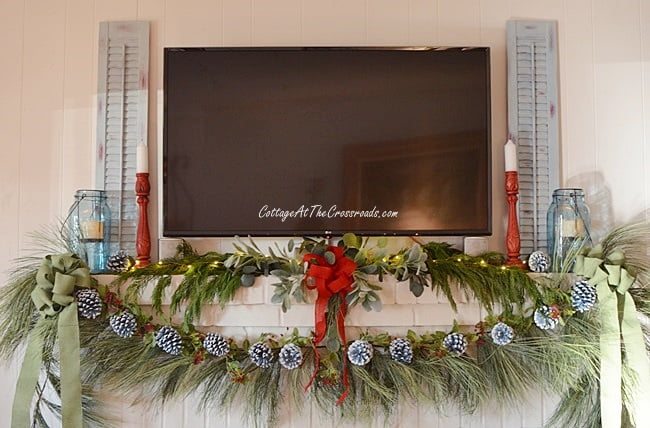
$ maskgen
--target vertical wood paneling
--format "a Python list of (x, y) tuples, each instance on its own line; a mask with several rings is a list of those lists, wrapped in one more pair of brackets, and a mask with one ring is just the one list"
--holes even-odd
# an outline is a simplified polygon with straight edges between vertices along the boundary
[(138, 5), (138, 1), (128, 0), (95, 0), (95, 11), (96, 21), (110, 21), (133, 20), (137, 19)]
[(185, 426), (191, 426), (189, 425), (185, 425), (185, 409), (183, 401), (173, 401), (166, 404), (164, 409), (164, 413), (160, 427), (161, 428), (175, 428)]
[(20, 217), (19, 202), (20, 194), (18, 190), (20, 186), (19, 162), (21, 154), (21, 117), (23, 70), (23, 15), (24, 5), (23, 1), (14, 0), (3, 4), (3, 11), (0, 15), (0, 44), (3, 54), (3, 63), (0, 69), (0, 127), (0, 148), (3, 154), (0, 159), (0, 234), (3, 238), (3, 243), (0, 247), (0, 277), (4, 279), (4, 273), (10, 266), (9, 260), (18, 256), (19, 231), (18, 226)]
[(441, 428), (453, 427), (454, 428), (463, 428), (461, 424), (461, 420), (460, 411), (456, 408), (448, 408), (437, 414), (437, 419), (436, 415), (431, 412), (430, 411), (428, 416), (423, 418), (423, 414), (420, 412), (420, 419), (419, 419), (421, 427), (435, 426)]
[(395, 425), (402, 427), (416, 427), (420, 426), (420, 422), (419, 418), (418, 407), (416, 403), (408, 402), (401, 402), (398, 407), (398, 413), (396, 417), (397, 420)]
[(408, 26), (409, 34), (409, 45), (413, 45), (434, 46), (438, 45), (438, 0), (409, 0), (409, 22)]
[(472, 0), (438, 0), (438, 15), (439, 43), (444, 46), (475, 46), (479, 44), (481, 39), (480, 12), (480, 2)]
[[(506, 204), (505, 197), (499, 199), (498, 195), (503, 195), (504, 189), (504, 165), (503, 145), (507, 137), (507, 121), (506, 112), (507, 100), (506, 41), (504, 31), (505, 22), (509, 19), (509, 14), (507, 0), (480, 2), (480, 45), (490, 47), (491, 77), (492, 154), (492, 190), (493, 198), (492, 211), (493, 219), (506, 219)], [(505, 241), (505, 234), (506, 226), (505, 221), (499, 222), (493, 221), (492, 234), (489, 238), (489, 248), (499, 248)]]
[(222, 17), (223, 27), (223, 42), (224, 46), (245, 46), (252, 45), (252, 0), (223, 0), (222, 4), (223, 6)]
[[(642, 112), (644, 120), (644, 139), (643, 164), (647, 166), (650, 162), (650, 3), (641, 1), (640, 6), (639, 20), (641, 28), (641, 44), (642, 88), (642, 95), (643, 101)], [(650, 209), (647, 208), (650, 206), (650, 168), (645, 167), (644, 172), (645, 202), (644, 206), (646, 207), (645, 219), (650, 221)]]
[(543, 410), (542, 393), (538, 391), (529, 391), (529, 393), (524, 396), (520, 402), (527, 403), (522, 409), (522, 420), (521, 427), (539, 427), (543, 426)]
[(548, 420), (554, 413), (556, 408), (560, 401), (560, 395), (548, 395), (544, 394), (542, 397), (542, 416), (544, 421)]
[(345, 46), (356, 46), (366, 44), (366, 2), (362, 0), (304, 0), (302, 4), (302, 36), (304, 45)]
[(596, 169), (595, 152), (582, 150), (586, 146), (591, 145), (595, 140), (594, 93), (593, 39), (592, 24), (592, 0), (577, 0), (567, 2), (566, 21), (564, 32), (564, 37), (560, 38), (560, 52), (571, 52), (561, 56), (561, 67), (563, 71), (561, 83), (562, 95), (561, 113), (563, 121), (566, 125), (566, 130), (563, 134), (564, 140), (561, 146), (562, 180), (567, 182), (582, 174), (591, 174)]
[(93, 80), (90, 72), (93, 68), (92, 58), (96, 43), (94, 37), (95, 32), (93, 26), (94, 4), (85, 0), (67, 0), (65, 9), (66, 21), (64, 44), (65, 48), (63, 86), (63, 132), (61, 173), (62, 171), (62, 207), (61, 216), (65, 216), (67, 207), (72, 203), (75, 190), (85, 188), (94, 188), (91, 167), (94, 156), (94, 133), (92, 128), (94, 109), (92, 93), (94, 93)]
[[(181, 46), (219, 46), (223, 44), (222, 29), (222, 6), (220, 0), (192, 0), (191, 8), (186, 0), (167, 0), (165, 4), (165, 42), (168, 47)], [(202, 13), (195, 13), (198, 9)]]
[[(20, 178), (19, 160), (21, 156), (21, 115), (23, 72), (23, 46), (24, 2), (20, 0), (4, 1), (0, 18), (0, 47), (3, 53), (3, 60), (0, 69), (0, 146), (2, 153), (0, 160), (0, 234), (3, 242), (0, 246), (0, 284), (5, 283), (5, 272), (10, 266), (10, 260), (19, 256), (19, 224), (21, 216), (19, 207), (20, 203)], [(7, 387), (0, 389), (0, 426), (9, 426), (9, 422), (14, 392), (14, 388)], [(18, 369), (14, 364), (1, 364), (0, 369), (0, 377), (6, 385), (15, 385)]]
[[(628, 221), (644, 209), (645, 195), (644, 185), (634, 185), (640, 182), (647, 167), (643, 162), (643, 114), (639, 10), (639, 0), (627, 0), (614, 3), (603, 0), (594, 0), (594, 50), (596, 120), (598, 131), (596, 138), (597, 163), (596, 170), (602, 171), (606, 185), (612, 189), (612, 205), (614, 215), (617, 221)], [(625, 169), (626, 173), (621, 173), (621, 169)], [(625, 149), (620, 148), (624, 143)]]
[(501, 407), (502, 403), (497, 403), (495, 400), (493, 405), (482, 409), (481, 414), (481, 427), (497, 427), (504, 426), (503, 424)]
[(518, 427), (522, 426), (522, 408), (512, 408), (506, 403), (502, 403), (501, 416), (501, 424), (500, 426), (505, 428), (510, 427)]
[[(567, 0), (547, 0), (543, 2), (535, 0), (509, 0), (509, 6), (512, 19), (525, 19), (530, 18), (548, 20), (561, 20), (564, 13), (564, 6)], [(489, 6), (489, 0), (487, 3)], [(571, 2), (572, 0), (567, 1)]]
[(561, 71), (561, 116), (563, 127), (561, 150), (561, 166), (562, 172), (561, 181), (564, 187), (585, 188), (586, 198), (591, 210), (592, 226), (592, 237), (596, 242), (602, 239), (606, 233), (614, 227), (612, 204), (611, 189), (605, 182), (603, 171), (597, 168), (597, 156), (596, 143), (599, 132), (596, 120), (596, 111), (598, 107), (594, 89), (595, 85), (593, 7), (593, 0), (579, 0), (566, 3), (566, 22), (564, 26), (563, 37), (560, 37)]
[(206, 419), (205, 414), (201, 412), (196, 408), (197, 400), (192, 399), (192, 397), (187, 397), (183, 402), (183, 417), (182, 426), (196, 428), (202, 428), (206, 427), (205, 421)]
[(62, 163), (63, 87), (65, 12), (65, 0), (57, 0), (44, 3), (36, 0), (25, 0), (23, 71), (21, 114), (21, 156), (18, 160), (20, 167), (20, 202), (19, 207), (20, 217), (19, 230), (21, 243), (30, 242), (26, 234), (52, 222), (60, 214), (62, 202), (61, 179)]
[(367, 15), (367, 44), (372, 45), (403, 46), (408, 45), (409, 37), (409, 6), (408, 2), (395, 2), (392, 0), (372, 0), (368, 2)]
[(301, 46), (302, 20), (301, 22), (302, 9), (301, 0), (278, 0), (271, 2), (264, 0), (253, 0), (252, 7), (252, 40), (254, 46)]

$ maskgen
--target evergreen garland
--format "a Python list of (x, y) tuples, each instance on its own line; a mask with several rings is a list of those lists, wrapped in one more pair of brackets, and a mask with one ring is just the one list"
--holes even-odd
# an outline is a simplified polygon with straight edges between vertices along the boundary
[[(476, 333), (437, 332), (418, 335), (410, 331), (406, 337), (412, 345), (412, 364), (404, 364), (390, 357), (391, 337), (386, 333), (361, 338), (370, 349), (376, 348), (371, 364), (350, 367), (350, 394), (340, 407), (343, 414), (359, 418), (376, 416), (378, 408), (390, 416), (400, 398), (411, 398), (441, 409), (452, 403), (470, 412), (498, 397), (516, 405), (531, 385), (561, 393), (563, 397), (550, 425), (594, 427), (599, 423), (598, 390), (598, 320), (595, 311), (576, 313), (568, 290), (533, 281), (521, 270), (501, 267), (495, 255), (472, 258), (456, 253), (444, 244), (430, 244), (378, 259), (356, 240), (345, 253), (355, 259), (362, 273), (382, 275), (391, 274), (410, 281), (410, 288), (415, 294), (420, 286), (431, 287), (446, 295), (449, 282), (466, 278), (465, 292), (472, 293), (478, 282), (485, 281), (485, 290), (476, 290), (490, 315), (476, 326)], [(291, 400), (299, 401), (309, 397), (329, 415), (342, 391), (342, 348), (311, 349), (309, 337), (299, 337), (295, 331), (290, 337), (260, 337), (273, 356), (288, 343), (295, 343), (302, 352), (302, 365), (290, 371), (269, 358), (267, 369), (259, 369), (250, 358), (249, 345), (232, 343), (226, 357), (207, 354), (203, 335), (186, 322), (177, 329), (152, 324), (136, 302), (148, 279), (158, 281), (153, 294), (154, 307), (162, 312), (162, 299), (173, 274), (184, 274), (184, 281), (171, 298), (176, 310), (187, 303), (186, 321), (200, 315), (200, 306), (214, 300), (225, 304), (239, 287), (250, 283), (250, 277), (279, 271), (289, 272), (290, 257), (264, 256), (255, 247), (245, 246), (235, 255), (198, 255), (184, 243), (175, 257), (153, 267), (125, 272), (115, 284), (95, 287), (107, 309), (95, 319), (80, 319), (85, 424), (105, 425), (107, 420), (99, 413), (90, 391), (98, 384), (121, 395), (146, 389), (148, 401), (161, 404), (199, 390), (198, 407), (229, 406), (237, 396), (244, 399), (244, 412), (254, 422), (275, 423), (282, 388), (289, 387)], [(0, 289), (0, 356), (11, 358), (34, 328), (34, 308), (30, 298), (40, 257), (20, 261), (6, 286)], [(650, 317), (649, 261), (643, 254), (650, 232), (650, 226), (635, 226), (615, 231), (604, 243), (604, 249), (624, 248), (631, 268), (639, 275), (631, 291), (640, 317)], [(56, 393), (59, 389), (55, 348), (56, 330), (54, 323), (46, 323), (38, 333), (45, 338), (46, 348), (43, 362), (46, 375), (39, 388), (49, 384)], [(128, 308), (135, 317), (137, 336), (119, 337), (110, 327), (110, 314)], [(504, 347), (485, 339), (489, 326), (500, 322), (517, 330), (517, 335)], [(546, 306), (545, 317), (564, 321), (550, 334), (533, 328), (533, 309)], [(44, 409), (58, 414), (61, 410), (40, 395), (34, 404), (34, 424), (45, 426)], [(322, 354), (311, 394), (301, 392), (314, 368), (314, 351)], [(164, 329), (174, 351), (174, 356), (157, 346), (156, 335)], [(455, 358), (447, 350), (460, 350), (461, 337), (476, 350)], [(113, 291), (126, 280), (132, 281), (121, 301)], [(489, 309), (496, 303), (505, 304), (503, 313), (495, 317)], [(426, 252), (426, 275), (421, 271), (420, 251)], [(624, 370), (623, 385), (633, 381)], [(650, 332), (645, 330), (646, 339), (650, 344)], [(524, 306), (529, 298), (533, 308)], [(522, 280), (520, 290), (513, 286)]]

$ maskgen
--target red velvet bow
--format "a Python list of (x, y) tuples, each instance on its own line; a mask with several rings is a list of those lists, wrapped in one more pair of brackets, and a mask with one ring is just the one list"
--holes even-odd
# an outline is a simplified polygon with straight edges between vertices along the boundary
[[(344, 320), (347, 308), (346, 299), (347, 293), (352, 290), (354, 280), (352, 276), (357, 267), (355, 262), (344, 256), (344, 251), (342, 247), (331, 246), (326, 250), (334, 254), (335, 260), (333, 264), (328, 263), (324, 257), (311, 253), (304, 256), (302, 260), (310, 265), (306, 274), (308, 288), (317, 290), (318, 295), (315, 307), (315, 324), (316, 336), (313, 342), (315, 347), (324, 339), (327, 331), (326, 315), (329, 298), (339, 293), (341, 300), (341, 304), (337, 319), (337, 328), (344, 348), (343, 365), (343, 373), (344, 391), (337, 403), (337, 406), (346, 398), (349, 384), (346, 355), (345, 356), (347, 346), (345, 337)], [(305, 388), (306, 391), (311, 385), (318, 371), (320, 360), (319, 352), (315, 351), (315, 370)]]

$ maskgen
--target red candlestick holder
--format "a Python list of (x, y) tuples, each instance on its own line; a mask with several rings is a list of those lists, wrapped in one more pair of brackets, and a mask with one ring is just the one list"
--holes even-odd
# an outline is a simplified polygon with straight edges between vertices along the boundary
[(137, 226), (136, 243), (136, 267), (144, 267), (150, 265), (150, 258), (151, 244), (147, 209), (148, 211), (148, 207), (150, 190), (149, 173), (136, 173), (135, 193), (137, 197), (137, 203), (139, 207), (139, 217)]
[(515, 171), (505, 171), (505, 183), (506, 197), (508, 204), (508, 221), (506, 238), (507, 258), (505, 265), (519, 267), (523, 269), (525, 265), (520, 259), (520, 252), (521, 248), (516, 206), (518, 199), (518, 192), (519, 188), (518, 181), (518, 173)]

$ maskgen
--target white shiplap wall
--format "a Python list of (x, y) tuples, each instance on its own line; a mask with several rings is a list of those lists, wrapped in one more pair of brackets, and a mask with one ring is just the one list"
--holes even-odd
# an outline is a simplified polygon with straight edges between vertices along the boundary
[[(8, 269), (9, 260), (29, 248), (26, 234), (65, 215), (75, 189), (93, 187), (98, 22), (110, 20), (150, 20), (151, 24), (149, 143), (151, 160), (161, 157), (162, 46), (285, 45), (486, 45), (492, 47), (492, 72), (494, 233), (489, 248), (502, 251), (505, 228), (501, 145), (506, 135), (505, 21), (512, 18), (558, 20), (560, 77), (561, 163), (562, 184), (585, 187), (597, 231), (643, 214), (650, 205), (650, 180), (648, 164), (650, 149), (650, 0), (639, 0), (409, 0), (149, 0), (0, 0), (0, 44), (4, 55), (0, 69), (0, 184), (0, 271)], [(397, 426), (538, 427), (553, 405), (534, 395), (524, 409), (514, 412), (495, 411), (470, 417), (433, 415), (423, 408), (403, 409)], [(236, 412), (224, 418), (196, 416), (189, 403), (169, 407), (163, 415), (153, 416), (132, 408), (117, 406), (128, 426), (175, 427), (240, 426)], [(0, 389), (0, 426), (8, 425), (13, 388)], [(154, 235), (158, 221), (158, 172), (151, 166), (153, 188), (151, 218)], [(288, 411), (283, 426), (308, 425)], [(312, 428), (324, 426), (324, 421), (305, 414)], [(8, 386), (15, 380), (15, 369), (2, 374)]]

